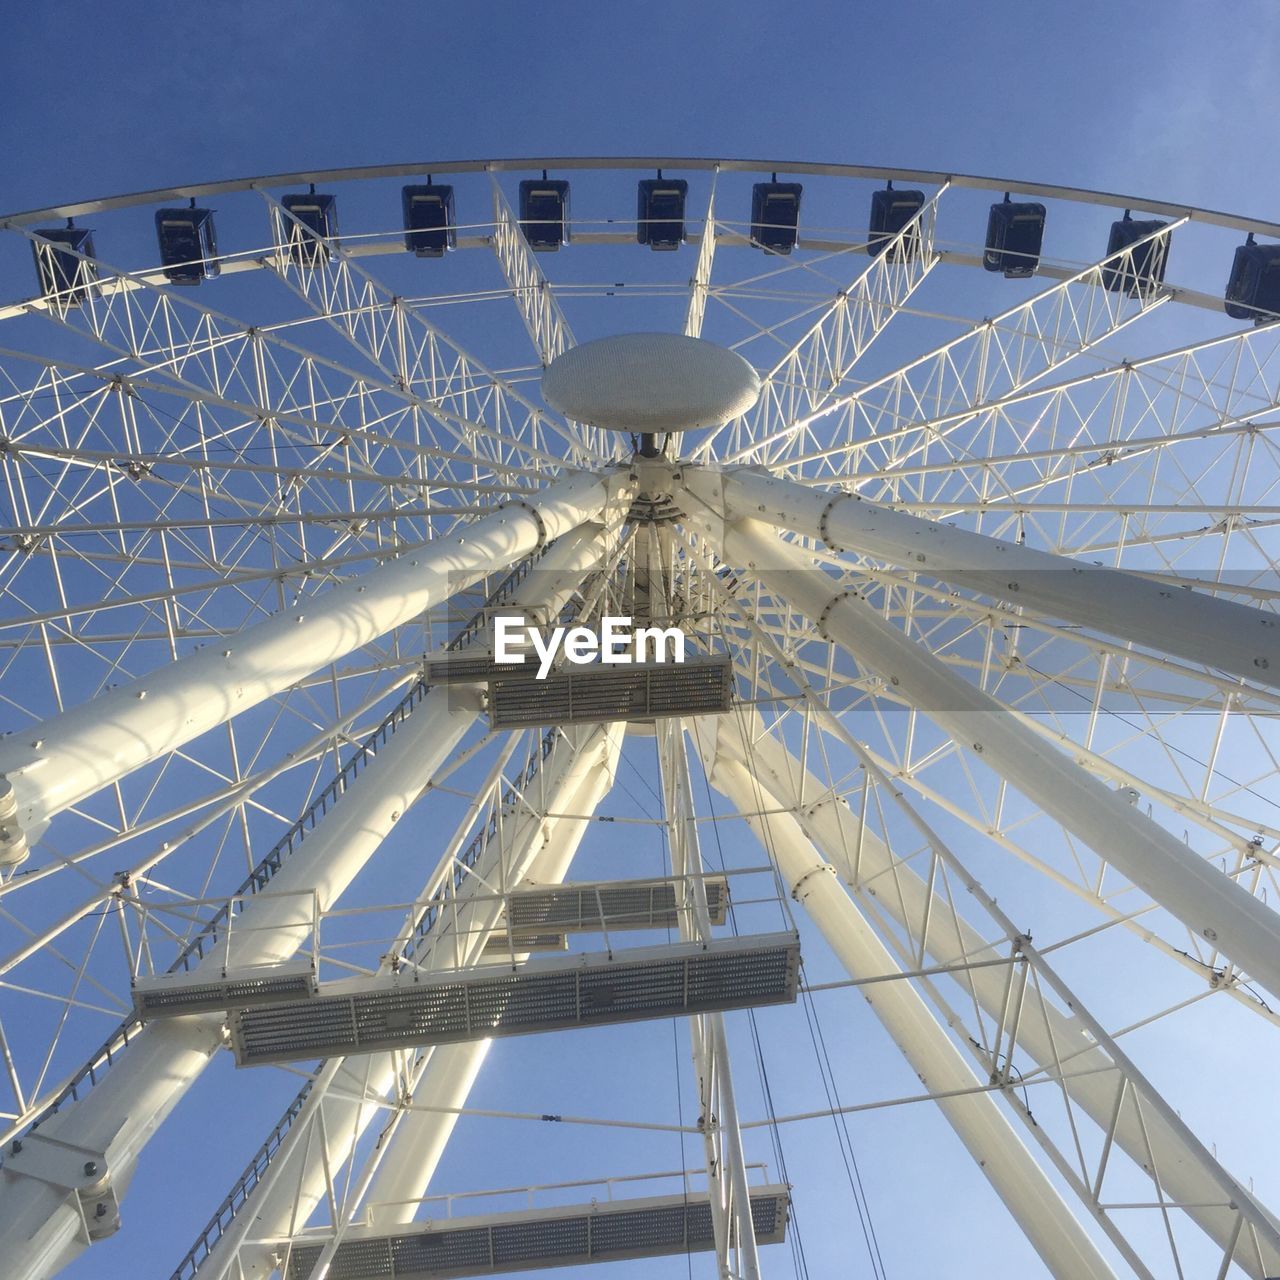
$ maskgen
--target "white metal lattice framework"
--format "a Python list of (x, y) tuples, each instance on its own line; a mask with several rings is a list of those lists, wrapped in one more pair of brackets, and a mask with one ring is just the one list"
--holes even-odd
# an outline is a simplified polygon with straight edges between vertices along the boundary
[[(1251, 1139), (1277, 1122), (1263, 1076), (1279, 1028), (1276, 537), (1280, 506), (1280, 325), (1232, 326), (1213, 303), (1238, 238), (1280, 226), (1147, 200), (984, 178), (832, 165), (655, 158), (466, 162), (288, 175), (90, 202), (6, 219), (0, 256), (0, 775), (0, 1255), (15, 1278), (73, 1273), (120, 1246), (146, 1256), (159, 1210), (130, 1184), (159, 1128), (187, 1133), (203, 1168), (211, 1106), (236, 1177), (224, 1202), (175, 1224), (193, 1247), (145, 1260), (181, 1279), (365, 1275), (383, 1257), (439, 1275), (463, 1233), (429, 1239), (460, 1193), (531, 1184), (481, 1221), (492, 1270), (556, 1241), (565, 1258), (639, 1256), (643, 1232), (724, 1278), (848, 1264), (851, 1222), (874, 1211), (869, 1275), (913, 1269), (899, 1202), (860, 1190), (844, 1143), (862, 1111), (937, 1105), (939, 1159), (860, 1147), (881, 1183), (917, 1187), (913, 1226), (969, 1156), (984, 1229), (1059, 1277), (1280, 1276), (1274, 1164)], [(323, 992), (509, 972), (491, 1028), (531, 995), (542, 948), (599, 956), (773, 932), (800, 929), (804, 1006), (695, 1014), (666, 1035), (651, 1022), (583, 1028), (591, 1003), (536, 1037), (417, 1043), (283, 1069), (247, 1068), (219, 1087), (227, 1015), (199, 991), (271, 991), (304, 970)], [(483, 654), (485, 611), (501, 606), (540, 621), (627, 611), (675, 622), (734, 665), (736, 705), (717, 717), (490, 734), (477, 684), (428, 685), (423, 656)], [(540, 370), (578, 339), (629, 330), (681, 331), (735, 348), (760, 370), (764, 392), (745, 417), (640, 459), (617, 436), (559, 418), (539, 398)], [(257, 235), (224, 247), (219, 279), (172, 287), (135, 235), (154, 207), (189, 197)], [(1011, 190), (1049, 205), (1044, 255), (1035, 279), (1010, 282), (977, 270), (988, 193)], [(428, 172), (457, 188), (457, 252), (425, 263), (405, 252), (395, 184)], [(544, 169), (579, 182), (571, 249), (537, 256), (519, 228), (514, 179)], [(634, 177), (660, 167), (690, 180), (683, 250), (650, 255), (630, 227)], [(798, 248), (782, 257), (751, 245), (749, 185), (776, 172), (805, 183)], [(860, 208), (883, 180), (927, 189), (917, 215), (871, 258)], [(304, 182), (360, 210), (326, 241), (281, 199)], [(1106, 259), (1104, 208), (1140, 210), (1168, 225)], [(1196, 235), (1166, 281), (1121, 289), (1151, 249)], [(73, 264), (63, 296), (29, 297), (32, 247)], [(136, 1017), (132, 982), (176, 1000), (206, 1000), (181, 1016)], [(95, 228), (93, 262), (43, 238), (65, 216)], [(584, 1227), (555, 1208), (595, 1195), (636, 1210)], [(528, 890), (577, 914), (520, 924)], [(284, 1116), (263, 1137), (248, 1090)], [(836, 1121), (844, 1164), (812, 1134)], [(787, 1250), (777, 1187), (791, 1182)]]

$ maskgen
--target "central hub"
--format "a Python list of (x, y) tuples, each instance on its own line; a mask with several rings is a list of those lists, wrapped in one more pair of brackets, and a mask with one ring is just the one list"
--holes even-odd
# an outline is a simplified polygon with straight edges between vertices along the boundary
[(758, 400), (761, 384), (757, 372), (738, 354), (701, 339), (666, 333), (633, 333), (604, 338), (570, 348), (553, 360), (543, 373), (542, 388), (545, 401), (568, 418), (596, 427), (641, 436), (644, 456), (656, 456), (656, 437), (721, 425), (748, 411)]

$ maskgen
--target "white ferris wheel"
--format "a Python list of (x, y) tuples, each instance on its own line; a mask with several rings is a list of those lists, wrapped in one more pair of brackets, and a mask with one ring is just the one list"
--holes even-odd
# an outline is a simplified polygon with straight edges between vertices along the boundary
[[(646, 157), (404, 165), (214, 183), (14, 215), (0, 224), (0, 1075), (0, 1270), (13, 1280), (49, 1276), (126, 1245), (138, 1273), (192, 1280), (400, 1280), (589, 1267), (633, 1274), (902, 1276), (910, 1244), (883, 1239), (885, 1187), (913, 1185), (919, 1234), (942, 1234), (975, 1276), (1006, 1271), (990, 1233), (1021, 1231), (1026, 1255), (1054, 1278), (1280, 1277), (1280, 1227), (1249, 1175), (1216, 1147), (1216, 1125), (1276, 1134), (1270, 1074), (1280, 1019), (1277, 523), (1280, 519), (1280, 225), (1144, 199), (995, 179), (839, 165)], [(496, 663), (490, 623), (499, 614), (548, 630), (622, 617), (687, 636), (687, 662), (553, 663), (543, 679)], [(959, 1224), (946, 1207), (967, 1180), (1000, 1222)], [(203, 1188), (213, 1167), (227, 1196), (155, 1198), (155, 1177)], [(192, 1247), (161, 1256), (168, 1220)], [(864, 1122), (895, 1148), (882, 1156), (862, 1141)]]

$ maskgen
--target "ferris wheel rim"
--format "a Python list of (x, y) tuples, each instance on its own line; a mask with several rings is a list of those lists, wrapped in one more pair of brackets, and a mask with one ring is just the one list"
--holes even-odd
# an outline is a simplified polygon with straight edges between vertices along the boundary
[[(774, 162), (690, 160), (647, 158), (630, 158), (623, 160), (580, 158), (555, 158), (544, 160), (473, 161), (407, 166), (375, 167), (358, 170), (329, 170), (308, 174), (280, 175), (272, 178), (245, 180), (239, 183), (212, 184), (197, 188), (175, 188), (74, 206), (66, 206), (19, 215), (7, 220), (11, 226), (25, 225), (44, 216), (71, 216), (71, 212), (90, 212), (159, 201), (176, 196), (196, 196), (236, 190), (248, 191), (276, 184), (282, 185), (298, 181), (320, 181), (409, 176), (428, 170), (441, 173), (488, 172), (492, 174), (508, 171), (542, 168), (588, 169), (592, 168), (635, 169), (659, 167), (758, 172), (776, 169), (791, 172), (820, 174), (832, 170), (829, 176), (857, 178), (901, 178), (905, 180), (932, 181), (987, 190), (1013, 189), (1031, 194), (1055, 195), (1067, 199), (1080, 199), (1083, 203), (1115, 205), (1122, 204), (1147, 211), (1175, 213), (1180, 219), (1193, 214), (1201, 220), (1240, 230), (1261, 230), (1261, 234), (1280, 234), (1280, 224), (1261, 223), (1203, 211), (1189, 211), (1180, 206), (1164, 205), (1095, 192), (1081, 192), (1066, 188), (1054, 188), (1006, 182), (1002, 180), (957, 178), (953, 175), (929, 174), (922, 171), (836, 166), (789, 164)], [(401, 687), (405, 679), (413, 679), (405, 668), (406, 660), (402, 654), (388, 652), (380, 674), (392, 678), (392, 688)], [(763, 634), (784, 645), (789, 642), (787, 621), (767, 613), (757, 620)], [(879, 768), (889, 778), (896, 761), (890, 756), (872, 754), (870, 767)], [(841, 577), (842, 585), (851, 586), (865, 577), (869, 582), (875, 575), (850, 570)], [(769, 471), (786, 471), (788, 458), (782, 457), (762, 459)], [(890, 584), (884, 587), (885, 608), (889, 609), (893, 591), (907, 592), (911, 590)], [(813, 484), (831, 484), (832, 476), (813, 477)], [(1035, 509), (1037, 494), (1033, 492), (1025, 501), (1028, 508)], [(317, 317), (308, 316), (288, 324), (312, 323)], [(803, 545), (799, 539), (791, 541), (791, 534), (783, 534), (789, 545)], [(839, 568), (830, 556), (826, 558), (825, 568)], [(804, 673), (806, 684), (809, 676), (819, 677), (820, 671), (810, 670)], [(1008, 708), (1028, 717), (1022, 705)], [(832, 686), (815, 685), (830, 696)], [(762, 681), (758, 690), (768, 694), (767, 681)], [(569, 464), (566, 456), (556, 459), (563, 467)], [(909, 611), (900, 606), (901, 617), (909, 617)], [(910, 474), (905, 465), (899, 467), (899, 474)], [(247, 580), (237, 579), (235, 584), (242, 589)], [(253, 517), (248, 513), (244, 517), (246, 523), (252, 522)], [(860, 690), (870, 698), (875, 691)], [(810, 548), (820, 560), (816, 545)], [(517, 500), (513, 506), (528, 506)], [(330, 560), (331, 564), (340, 566), (342, 562)], [(896, 494), (897, 490), (886, 489), (886, 493)], [(955, 467), (955, 463), (934, 464)], [(977, 611), (970, 609), (971, 621)], [(608, 465), (601, 459), (600, 468)]]
[(411, 177), (424, 173), (461, 174), (520, 172), (545, 169), (584, 170), (643, 170), (663, 168), (732, 173), (784, 172), (805, 175), (924, 183), (995, 192), (1009, 191), (1105, 207), (1119, 207), (1192, 220), (1259, 235), (1280, 236), (1280, 220), (1269, 220), (1162, 199), (1038, 181), (928, 169), (803, 160), (666, 156), (532, 156), (479, 159), (439, 159), (366, 166), (310, 169), (159, 188), (0, 214), (0, 226), (22, 227), (41, 219), (76, 217), (123, 208), (297, 184)]

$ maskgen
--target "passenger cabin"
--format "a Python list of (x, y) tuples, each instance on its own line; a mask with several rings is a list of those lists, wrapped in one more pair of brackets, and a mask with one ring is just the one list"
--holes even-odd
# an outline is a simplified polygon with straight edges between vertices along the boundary
[(758, 183), (753, 186), (750, 241), (768, 252), (780, 254), (790, 254), (798, 242), (798, 220), (802, 189), (801, 183), (779, 183), (775, 180), (765, 183)]
[(217, 257), (217, 244), (212, 210), (193, 207), (186, 208), (167, 208), (156, 211), (155, 220), (161, 264), (169, 283), (184, 285), (199, 285), (202, 280), (216, 278), (221, 273)]
[(1225, 293), (1225, 310), (1231, 318), (1253, 320), (1255, 324), (1267, 323), (1280, 315), (1280, 245), (1258, 245), (1251, 233), (1245, 243), (1236, 249), (1231, 271)]
[(318, 267), (328, 262), (330, 250), (329, 242), (337, 243), (336, 197), (331, 194), (313, 192), (284, 195), (281, 202), (284, 209), (296, 222), (285, 219), (285, 244), (293, 261), (303, 267)]
[(569, 204), (570, 188), (567, 180), (548, 180), (545, 175), (540, 179), (521, 180), (519, 188), (520, 222), (522, 231), (531, 249), (538, 252), (555, 251), (569, 242)]
[[(1102, 269), (1102, 283), (1107, 290), (1113, 292), (1123, 291), (1130, 296), (1141, 296), (1150, 292), (1164, 280), (1170, 241), (1166, 236), (1138, 246), (1128, 258)], [(1134, 220), (1127, 209), (1122, 219), (1112, 223), (1107, 250), (1107, 258), (1133, 246), (1165, 229), (1169, 224), (1158, 220)]]
[(637, 221), (637, 242), (658, 251), (669, 251), (678, 249), (684, 240), (685, 209), (688, 187), (687, 181), (665, 179), (660, 176), (656, 179), (645, 179), (638, 182)]
[(442, 257), (446, 251), (456, 247), (456, 229), (453, 185), (443, 184), (406, 185), (402, 190), (403, 223), (405, 230), (405, 248), (420, 257)]
[(991, 272), (1002, 272), (1006, 278), (1025, 278), (1033, 276), (1037, 268), (1042, 247), (1046, 210), (1043, 204), (1031, 202), (1012, 202), (1007, 193), (1003, 202), (991, 205), (988, 223), (983, 261), (984, 268)]
[(895, 239), (923, 207), (925, 196), (920, 190), (895, 190), (890, 181), (884, 189), (873, 192), (872, 198), (867, 252), (874, 257), (888, 251), (890, 261), (910, 261), (919, 254), (919, 230), (914, 227), (896, 244)]
[(49, 243), (33, 242), (33, 251), (41, 292), (44, 297), (57, 300), (63, 306), (78, 305), (92, 296), (97, 296), (97, 271), (92, 230), (74, 227), (70, 222), (63, 228), (39, 229), (34, 233)]

